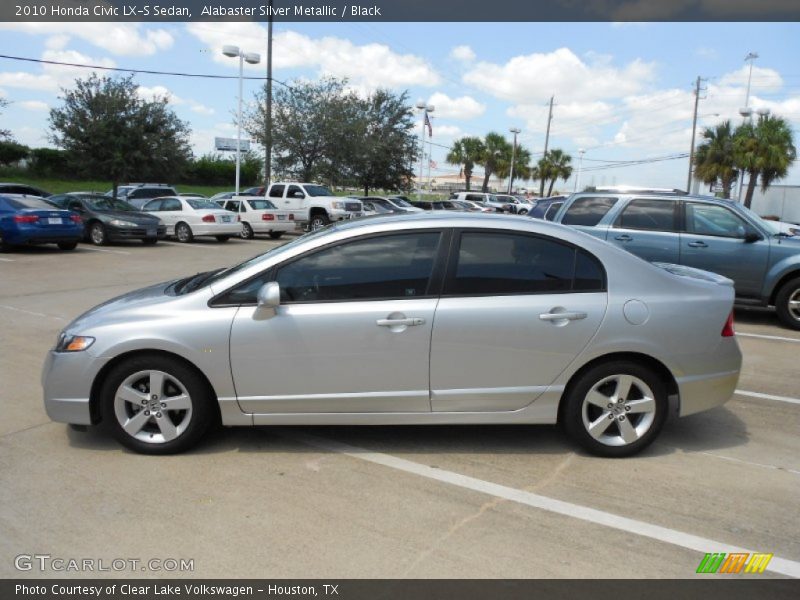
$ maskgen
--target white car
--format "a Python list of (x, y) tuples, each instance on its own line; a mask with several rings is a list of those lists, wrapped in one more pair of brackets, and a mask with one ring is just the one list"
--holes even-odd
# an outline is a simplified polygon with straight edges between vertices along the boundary
[(226, 242), (230, 237), (241, 235), (241, 224), (238, 220), (238, 215), (229, 211), (220, 208), (217, 204), (205, 199), (185, 198), (174, 196), (168, 196), (151, 200), (142, 207), (142, 211), (151, 214), (160, 218), (166, 226), (167, 235), (174, 235), (181, 242), (191, 242), (196, 236), (213, 236), (220, 242)]
[(240, 236), (245, 239), (251, 239), (257, 234), (268, 234), (273, 239), (278, 239), (286, 232), (291, 232), (295, 230), (295, 216), (291, 211), (279, 209), (270, 201), (262, 197), (256, 196), (236, 196), (232, 199), (218, 201), (219, 205), (229, 211), (237, 213), (241, 226)]

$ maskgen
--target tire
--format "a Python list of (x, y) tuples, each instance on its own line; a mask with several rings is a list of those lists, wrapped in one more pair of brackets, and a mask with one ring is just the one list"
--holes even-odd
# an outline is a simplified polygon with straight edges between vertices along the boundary
[(522, 215), (527, 215), (528, 211), (527, 209), (520, 209), (517, 214)]
[[(124, 446), (138, 453), (155, 455), (172, 454), (182, 452), (196, 445), (218, 414), (214, 407), (215, 397), (204, 380), (189, 366), (174, 358), (156, 355), (140, 355), (123, 361), (112, 369), (101, 386), (100, 399), (103, 418), (109, 425), (115, 438)], [(153, 385), (159, 385), (159, 390), (154, 390)]]
[(778, 317), (782, 324), (787, 327), (796, 330), (800, 330), (800, 277), (787, 281), (782, 285), (776, 297), (775, 306)]
[(309, 226), (309, 231), (315, 231), (324, 227), (330, 223), (330, 220), (325, 212), (319, 212), (314, 214), (310, 217)]
[(242, 229), (240, 235), (242, 239), (254, 239), (254, 232), (250, 224), (246, 222), (242, 222)]
[(92, 244), (100, 246), (107, 244), (108, 240), (106, 231), (104, 226), (99, 222), (95, 221), (90, 225), (89, 230), (89, 240)]
[(76, 242), (59, 242), (57, 245), (60, 250), (66, 251), (70, 251), (74, 250), (77, 246), (78, 242), (74, 241)]
[(175, 235), (179, 242), (184, 243), (188, 243), (192, 242), (194, 238), (193, 233), (189, 225), (183, 222), (179, 222), (175, 227)]
[(280, 231), (271, 231), (273, 232), (269, 232), (269, 237), (276, 240), (281, 238), (284, 232)]
[[(570, 384), (565, 400), (566, 404), (562, 417), (565, 429), (570, 438), (592, 454), (604, 457), (620, 458), (636, 454), (652, 443), (664, 425), (668, 409), (668, 402), (665, 384), (653, 370), (636, 362), (619, 360), (600, 364), (589, 369)], [(617, 398), (619, 386), (628, 383), (628, 393), (622, 398)]]
[(230, 238), (232, 236), (224, 235), (217, 235), (219, 236), (215, 236), (217, 241), (221, 243), (227, 242)]

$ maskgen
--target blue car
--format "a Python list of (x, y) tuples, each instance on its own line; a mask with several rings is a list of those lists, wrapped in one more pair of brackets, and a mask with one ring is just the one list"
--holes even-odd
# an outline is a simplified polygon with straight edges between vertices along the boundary
[(60, 209), (41, 197), (0, 195), (0, 248), (5, 249), (11, 246), (51, 243), (56, 243), (61, 250), (74, 250), (83, 234), (83, 225), (80, 216), (67, 210)]
[(555, 216), (567, 197), (565, 196), (554, 196), (536, 200), (533, 207), (528, 213), (529, 217), (553, 221)]

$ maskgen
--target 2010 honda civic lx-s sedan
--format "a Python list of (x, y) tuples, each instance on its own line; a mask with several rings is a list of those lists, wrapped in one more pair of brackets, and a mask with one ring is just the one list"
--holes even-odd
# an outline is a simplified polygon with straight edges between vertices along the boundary
[(85, 426), (107, 420), (122, 445), (150, 455), (177, 452), (192, 447), (215, 421), (227, 425), (562, 423), (570, 436), (591, 453), (615, 457), (634, 454), (655, 440), (672, 404), (685, 416), (723, 404), (734, 392), (742, 362), (732, 322), (733, 289), (730, 280), (704, 271), (673, 265), (653, 265), (603, 241), (564, 226), (510, 216), (452, 213), (381, 217), (327, 227), (233, 267), (156, 285), (115, 298), (85, 313), (65, 328), (46, 360), (43, 375), (45, 405), (52, 420)]

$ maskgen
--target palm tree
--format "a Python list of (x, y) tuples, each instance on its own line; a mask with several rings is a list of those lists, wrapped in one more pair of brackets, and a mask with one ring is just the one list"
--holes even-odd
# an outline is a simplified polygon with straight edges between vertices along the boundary
[(476, 137), (464, 137), (455, 142), (446, 157), (446, 161), (450, 164), (462, 166), (465, 179), (466, 191), (470, 191), (470, 184), (473, 171), (475, 164), (480, 161), (484, 151), (484, 146), (482, 140)]
[(702, 137), (705, 141), (698, 147), (694, 158), (695, 168), (695, 176), (701, 179), (705, 184), (714, 184), (719, 180), (722, 185), (724, 198), (729, 199), (733, 182), (737, 180), (739, 175), (734, 156), (734, 135), (731, 123), (728, 119), (713, 128), (707, 128), (702, 132)]
[(564, 152), (560, 149), (555, 148), (548, 151), (546, 155), (537, 163), (539, 177), (543, 183), (549, 180), (548, 197), (552, 195), (555, 182), (559, 179), (567, 180), (571, 175), (573, 171), (571, 164), (572, 157)]
[(793, 142), (793, 135), (789, 123), (781, 117), (765, 115), (759, 118), (757, 124), (747, 123), (738, 127), (734, 136), (734, 153), (737, 165), (742, 170), (748, 172), (749, 178), (744, 205), (750, 209), (757, 178), (761, 176), (761, 189), (765, 192), (774, 181), (784, 178), (796, 156), (796, 149)]
[(484, 179), (482, 187), (482, 192), (488, 192), (488, 183), (490, 178), (493, 173), (503, 174), (507, 175), (511, 156), (511, 145), (501, 134), (494, 132), (490, 132), (485, 137), (483, 144), (484, 150), (478, 163), (484, 167)]

